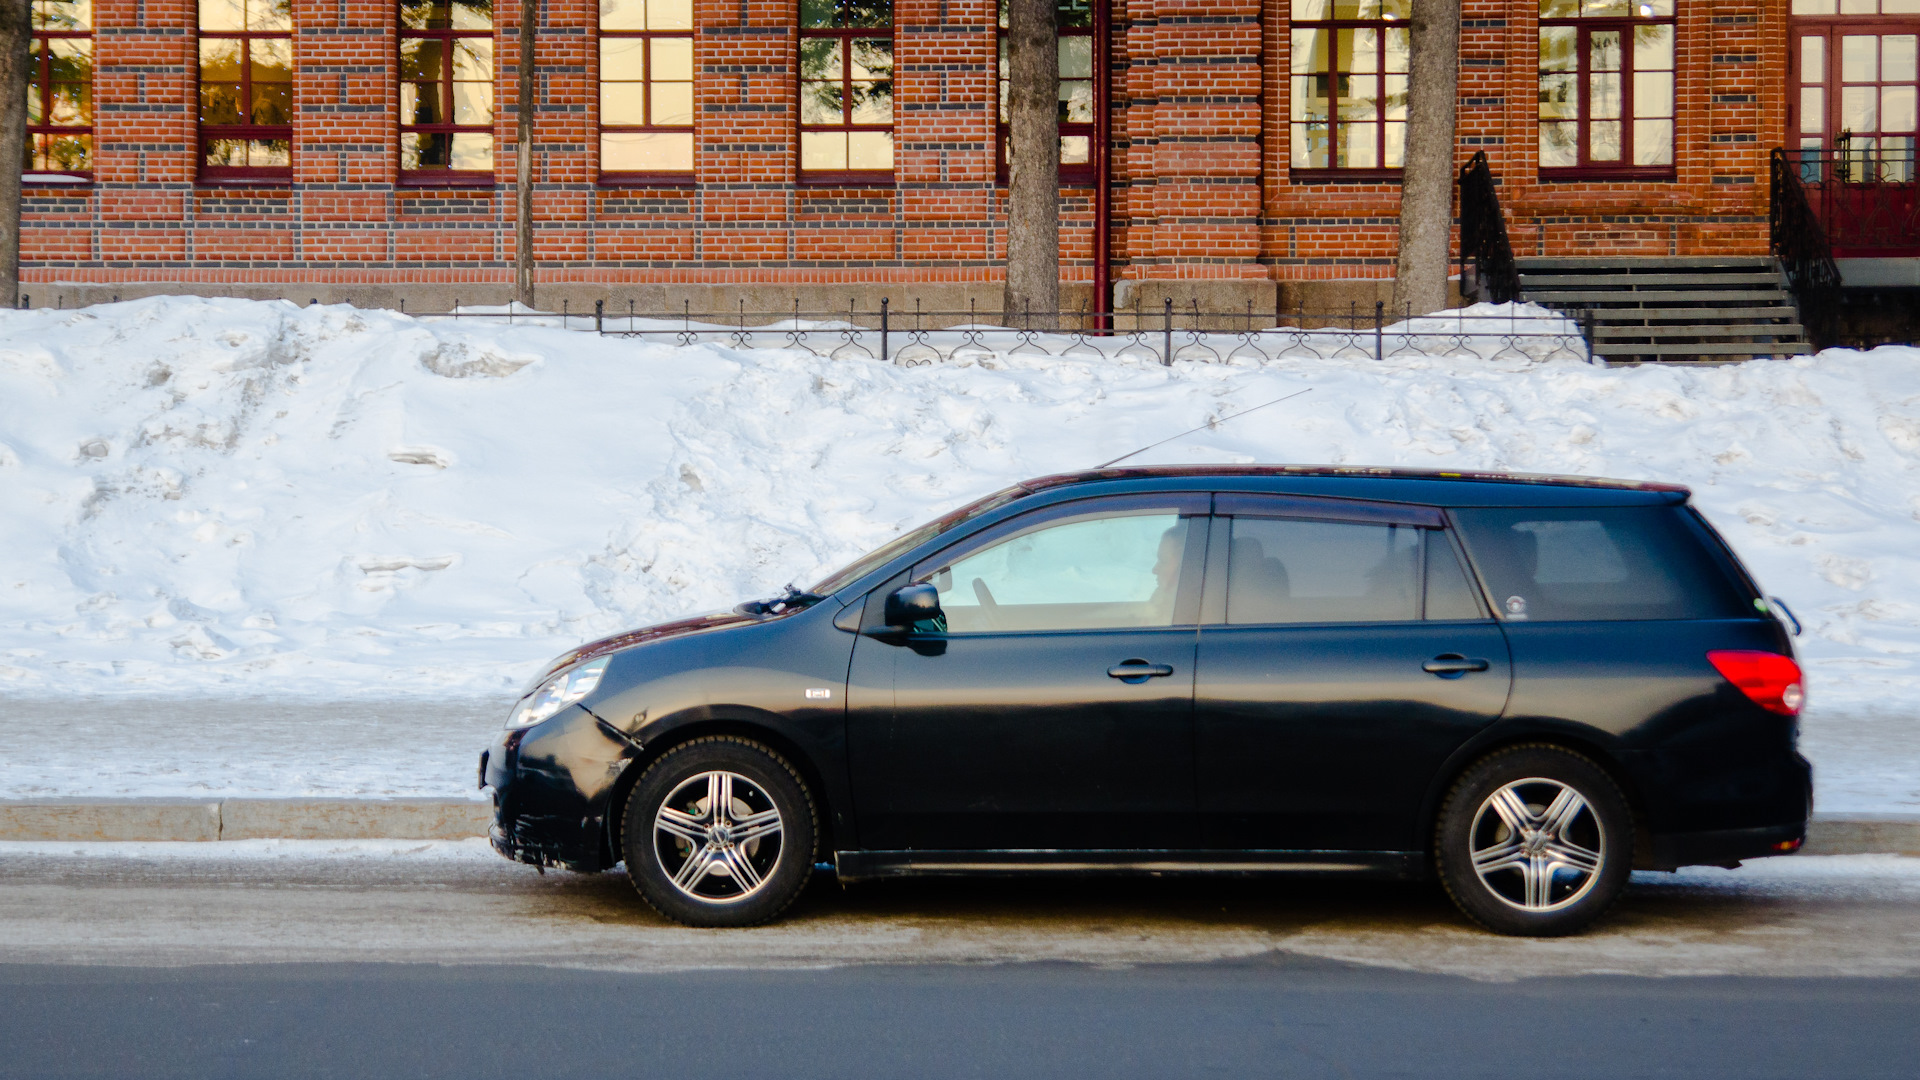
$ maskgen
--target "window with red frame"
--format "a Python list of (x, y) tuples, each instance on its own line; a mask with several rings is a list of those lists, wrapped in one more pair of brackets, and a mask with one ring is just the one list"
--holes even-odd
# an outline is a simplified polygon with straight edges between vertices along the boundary
[(485, 185), (494, 182), (493, 20), (491, 0), (421, 0), (399, 4), (400, 116), (400, 179), (411, 182)]
[[(1081, 183), (1093, 181), (1094, 98), (1093, 15), (1091, 0), (1057, 0), (1057, 21), (1059, 37), (1059, 150), (1060, 176), (1063, 183)], [(1008, 107), (1010, 85), (1006, 46), (1007, 13), (1005, 0), (1000, 0), (998, 28), (998, 84), (997, 165), (1000, 179), (1005, 182), (1010, 150)]]
[(600, 174), (603, 181), (662, 179), (676, 181), (691, 180), (694, 168), (694, 49), (692, 0), (600, 0)]
[(290, 0), (199, 0), (200, 177), (209, 181), (282, 182), (291, 180), (293, 74)]
[(28, 80), (26, 176), (55, 181), (61, 178), (90, 179), (92, 160), (92, 55), (91, 0), (33, 0), (31, 53)]
[(1331, 175), (1354, 171), (1374, 176), (1403, 167), (1407, 112), (1410, 39), (1408, 0), (1292, 0), (1290, 114), (1292, 172)]
[(1796, 0), (1792, 3), (1789, 118), (1794, 143), (1803, 153), (1803, 173), (1810, 180), (1820, 179), (1820, 158), (1825, 154), (1838, 179), (1855, 182), (1912, 182), (1916, 176), (1916, 149), (1920, 134), (1920, 2), (1909, 0), (1849, 0)]
[(800, 0), (799, 103), (800, 172), (803, 179), (819, 181), (891, 181), (893, 167), (894, 69), (892, 0)]
[(1669, 179), (1674, 175), (1675, 29), (1673, 0), (1540, 0), (1539, 43), (1539, 170), (1542, 179)]

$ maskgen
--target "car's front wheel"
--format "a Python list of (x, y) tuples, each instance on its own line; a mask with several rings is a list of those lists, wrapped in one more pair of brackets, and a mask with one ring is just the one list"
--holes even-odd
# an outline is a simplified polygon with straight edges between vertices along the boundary
[(698, 927), (742, 927), (767, 922), (781, 914), (805, 887), (813, 867), (816, 830), (815, 807), (802, 779), (786, 760), (761, 744), (732, 736), (704, 737), (673, 748), (646, 768), (630, 795), (623, 824), (623, 853), (629, 879), (645, 901), (667, 918)]
[(1580, 932), (1606, 911), (1623, 890), (1632, 866), (1633, 826), (1627, 801), (1608, 773), (1587, 757), (1553, 745), (1524, 745), (1495, 752), (1467, 769), (1455, 784), (1442, 807), (1436, 831), (1436, 860), (1440, 878), (1451, 899), (1468, 917), (1491, 930), (1514, 935), (1555, 936)]

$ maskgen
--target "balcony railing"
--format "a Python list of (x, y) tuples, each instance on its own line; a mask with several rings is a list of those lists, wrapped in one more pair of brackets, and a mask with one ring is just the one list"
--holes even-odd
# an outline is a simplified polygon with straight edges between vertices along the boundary
[(1920, 184), (1916, 184), (1916, 162), (1913, 148), (1850, 148), (1844, 145), (1830, 149), (1786, 149), (1785, 155), (1825, 233), (1834, 257), (1920, 257)]

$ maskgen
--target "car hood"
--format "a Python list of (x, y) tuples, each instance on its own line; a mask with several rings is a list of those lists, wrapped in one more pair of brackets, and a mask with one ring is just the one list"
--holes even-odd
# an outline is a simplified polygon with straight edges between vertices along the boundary
[(705, 614), (634, 629), (584, 644), (561, 655), (548, 664), (521, 689), (520, 697), (526, 696), (559, 671), (588, 660), (656, 640), (765, 622), (768, 617), (728, 611)]

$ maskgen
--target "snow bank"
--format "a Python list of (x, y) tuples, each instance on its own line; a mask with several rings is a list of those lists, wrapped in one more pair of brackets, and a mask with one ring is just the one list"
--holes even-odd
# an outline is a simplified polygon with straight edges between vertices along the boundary
[(76, 311), (0, 311), (0, 694), (490, 695), (515, 684), (548, 656), (589, 637), (801, 584), (934, 513), (1024, 477), (1087, 466), (1200, 423), (1304, 387), (1312, 393), (1135, 460), (1338, 462), (1565, 472), (1686, 482), (1756, 572), (1805, 619), (1817, 708), (1912, 715), (1920, 647), (1920, 349), (1892, 348), (1708, 368), (1601, 369), (1570, 361), (1339, 358), (1228, 365), (1002, 355), (916, 369), (788, 352), (645, 344), (550, 328), (424, 322), (392, 313), (238, 300), (155, 298)]

